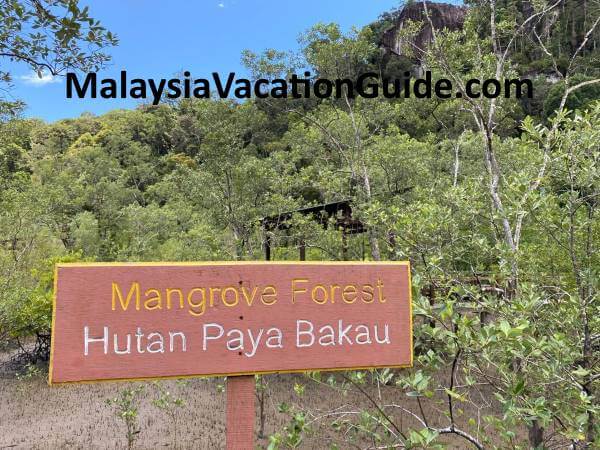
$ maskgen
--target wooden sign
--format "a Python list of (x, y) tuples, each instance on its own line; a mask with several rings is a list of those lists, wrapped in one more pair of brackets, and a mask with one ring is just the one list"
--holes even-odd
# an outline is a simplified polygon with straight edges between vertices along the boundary
[(407, 262), (365, 263), (260, 262), (212, 263), (59, 264), (56, 268), (49, 383), (60, 383), (99, 380), (137, 379), (194, 376), (214, 376), (412, 366), (412, 335), (409, 266)]

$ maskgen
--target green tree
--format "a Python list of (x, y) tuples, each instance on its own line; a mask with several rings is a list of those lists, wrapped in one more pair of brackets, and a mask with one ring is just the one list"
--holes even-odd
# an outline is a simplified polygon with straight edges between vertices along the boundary
[[(78, 0), (1, 0), (0, 5), (0, 58), (24, 64), (32, 69), (40, 78), (44, 75), (57, 76), (68, 70), (94, 71), (99, 69), (110, 59), (104, 49), (117, 44), (117, 38), (102, 26), (99, 21), (90, 16), (88, 7), (80, 7)], [(22, 104), (0, 97), (0, 118), (9, 116), (18, 111)], [(11, 83), (11, 73), (6, 69), (0, 69), (0, 82)]]

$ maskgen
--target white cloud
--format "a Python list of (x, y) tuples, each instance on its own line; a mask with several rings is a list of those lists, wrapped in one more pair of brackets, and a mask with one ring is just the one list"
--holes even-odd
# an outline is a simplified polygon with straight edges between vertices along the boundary
[(225, 6), (224, 2), (220, 2), (219, 4), (218, 2), (218, 7), (222, 8), (226, 7)]
[(57, 83), (61, 81), (60, 77), (53, 76), (52, 74), (47, 71), (42, 71), (40, 78), (37, 73), (38, 72), (32, 71), (28, 74), (19, 77), (24, 83), (36, 86), (43, 86), (48, 84)]

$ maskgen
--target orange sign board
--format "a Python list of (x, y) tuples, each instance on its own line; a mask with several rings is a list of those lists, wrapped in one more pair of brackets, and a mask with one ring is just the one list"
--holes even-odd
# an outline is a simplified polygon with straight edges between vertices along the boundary
[(211, 263), (125, 263), (59, 264), (56, 268), (49, 383), (58, 383), (83, 381), (225, 375), (412, 366), (412, 340), (410, 270), (408, 262), (366, 263), (259, 262)]

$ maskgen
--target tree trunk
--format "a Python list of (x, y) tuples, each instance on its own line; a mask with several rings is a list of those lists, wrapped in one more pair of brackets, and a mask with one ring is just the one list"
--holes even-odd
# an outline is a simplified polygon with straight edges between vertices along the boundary
[(530, 445), (532, 449), (537, 449), (542, 448), (543, 444), (543, 438), (544, 428), (540, 426), (539, 422), (536, 420), (534, 420), (529, 428), (529, 437)]
[[(368, 232), (369, 236), (369, 240), (371, 248), (371, 253), (373, 260), (377, 261), (381, 261), (381, 255), (378, 241), (376, 236), (374, 232), (370, 226)], [(369, 205), (371, 202), (371, 188), (370, 181), (366, 166), (363, 165), (363, 180), (365, 192)]]

